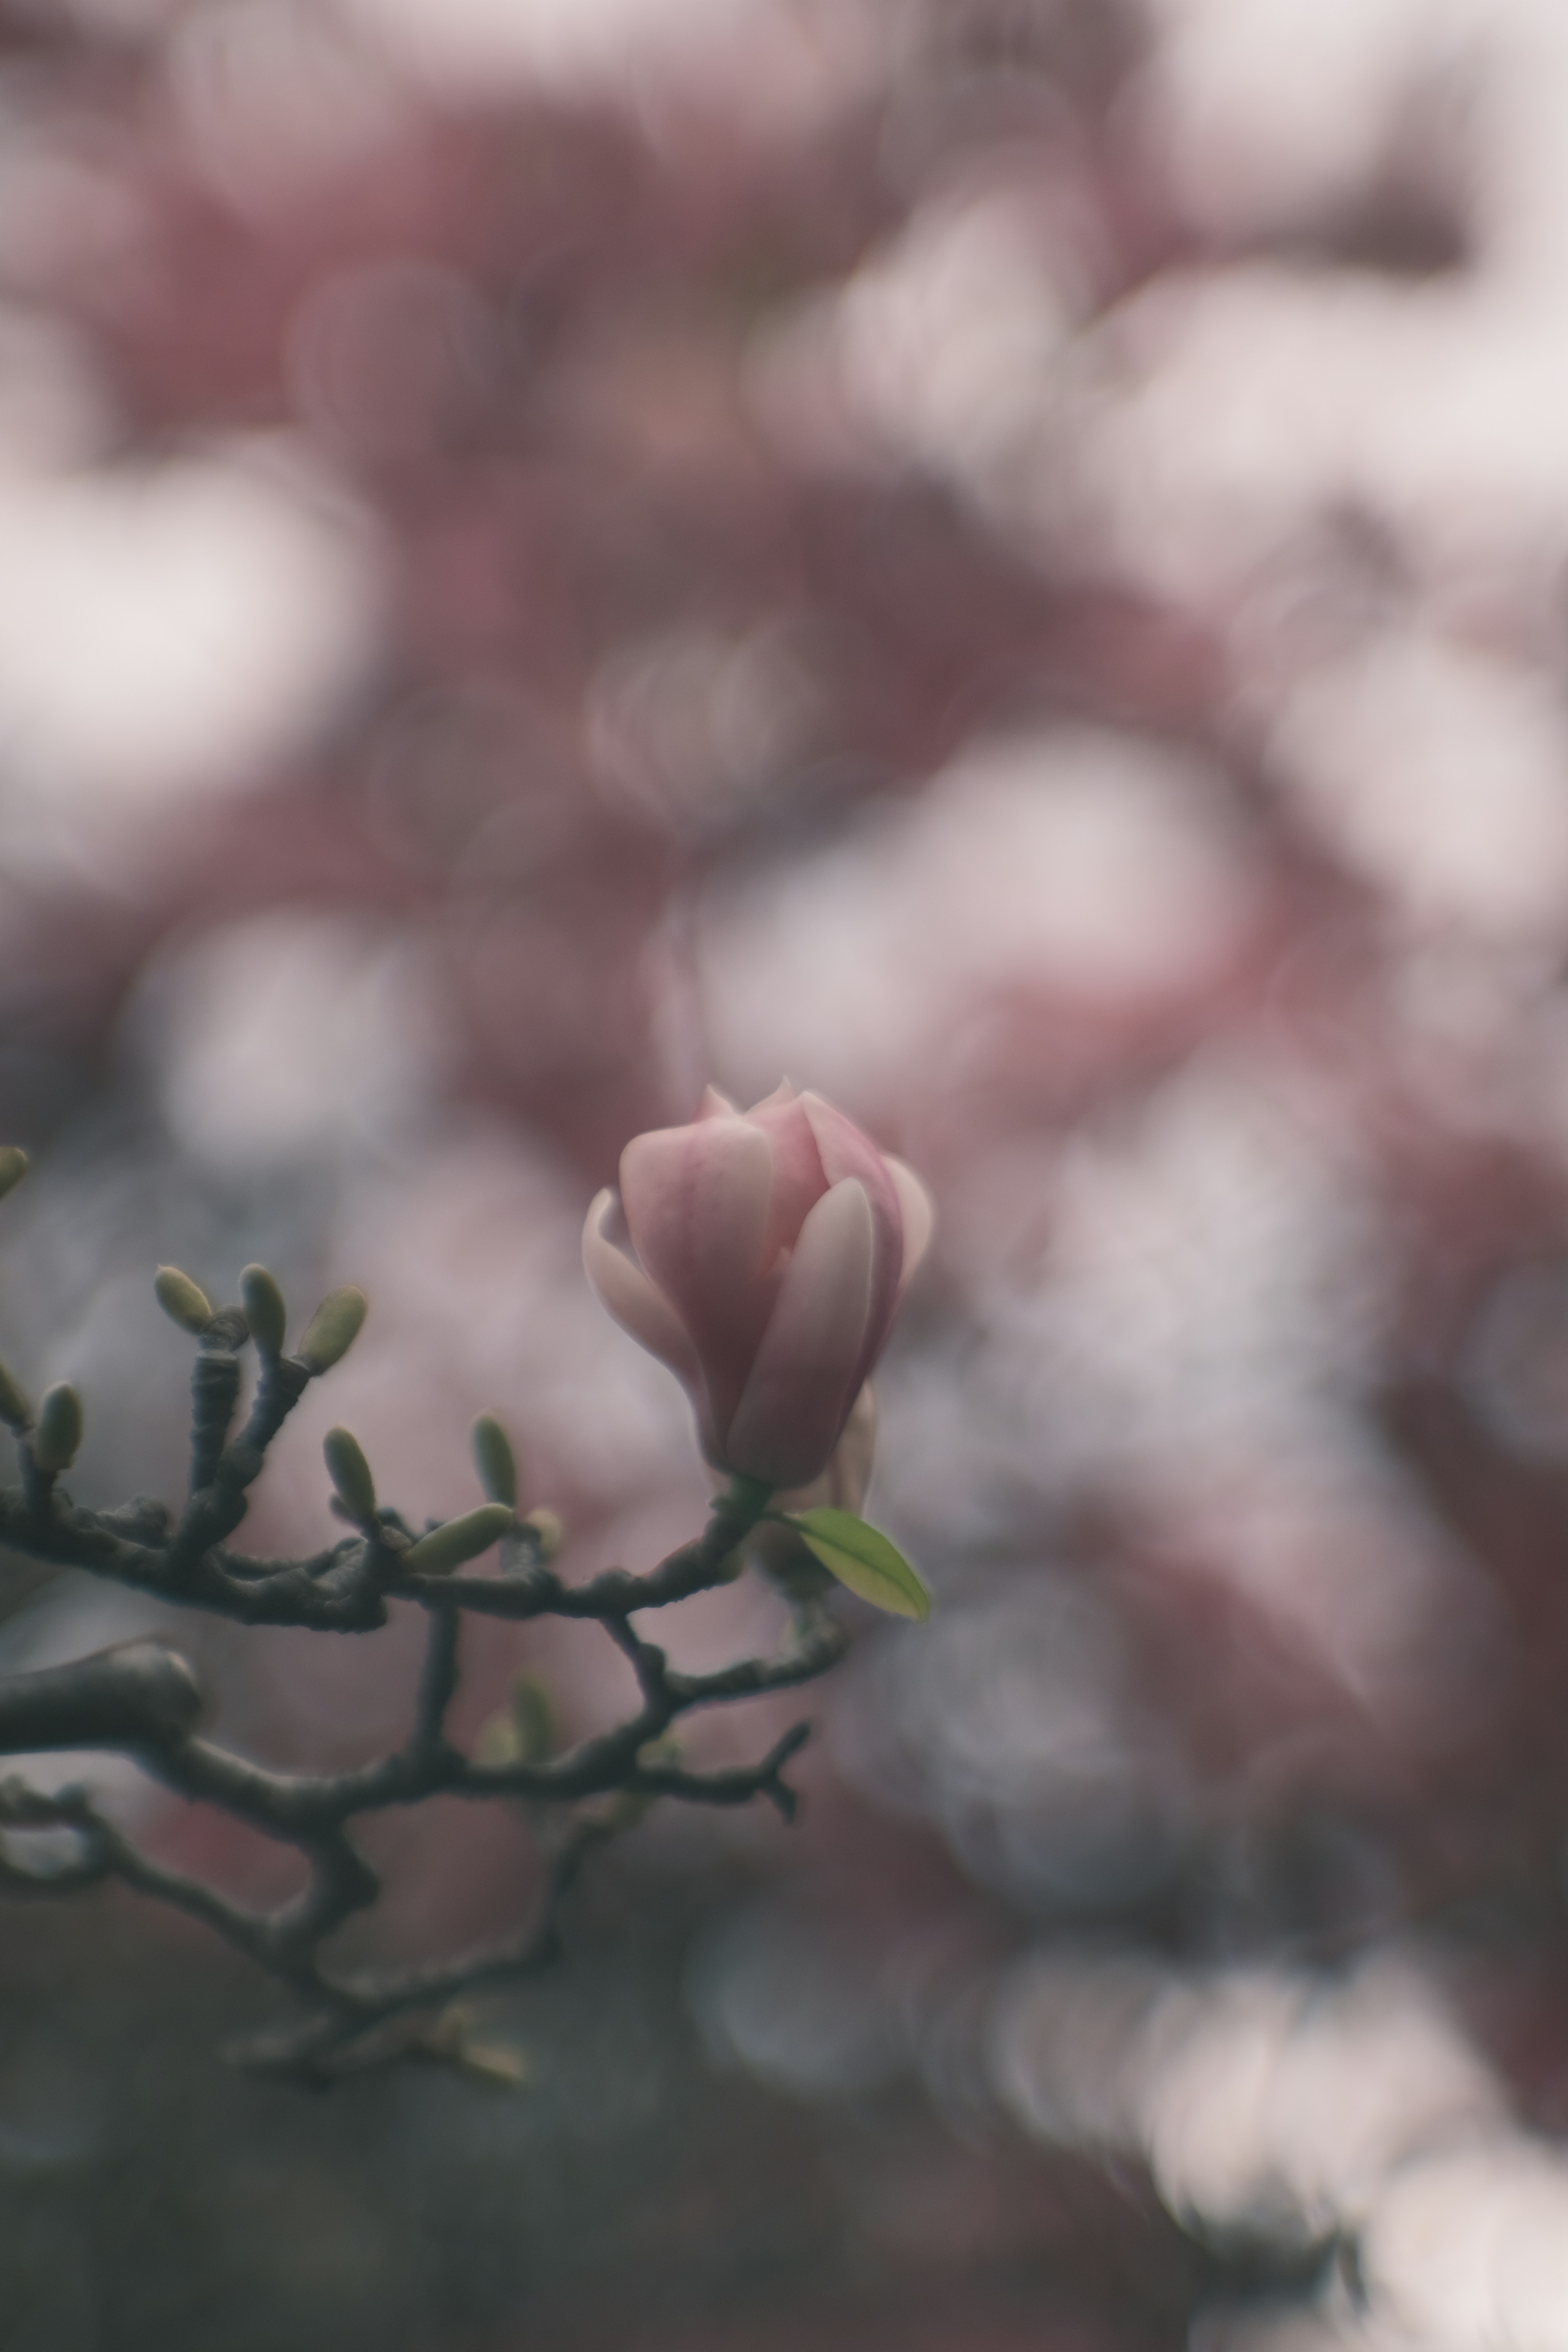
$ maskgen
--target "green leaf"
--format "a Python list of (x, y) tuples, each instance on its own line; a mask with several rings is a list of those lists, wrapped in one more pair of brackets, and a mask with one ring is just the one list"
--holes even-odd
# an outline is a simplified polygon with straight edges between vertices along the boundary
[(26, 1153), (16, 1145), (0, 1148), (0, 1198), (10, 1192), (27, 1171), (28, 1161)]
[(797, 1515), (784, 1515), (784, 1522), (795, 1529), (819, 1562), (852, 1592), (882, 1611), (919, 1621), (929, 1618), (932, 1601), (916, 1572), (889, 1538), (853, 1514), (826, 1507)]

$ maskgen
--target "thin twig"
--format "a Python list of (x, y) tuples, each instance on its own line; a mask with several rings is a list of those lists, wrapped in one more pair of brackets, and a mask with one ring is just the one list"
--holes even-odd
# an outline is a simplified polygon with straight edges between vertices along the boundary
[[(375, 1630), (399, 1599), (427, 1612), (427, 1636), (408, 1736), (400, 1748), (342, 1773), (305, 1774), (272, 1770), (197, 1735), (202, 1694), (189, 1664), (163, 1642), (139, 1641), (65, 1667), (0, 1681), (0, 1754), (63, 1747), (121, 1750), (183, 1799), (210, 1805), (298, 1852), (305, 1868), (301, 1891), (273, 1911), (252, 1911), (139, 1849), (78, 1790), (49, 1796), (14, 1780), (0, 1784), (0, 1890), (29, 1896), (65, 1896), (114, 1881), (198, 1919), (289, 1990), (296, 2019), (241, 2054), (245, 2063), (315, 2084), (401, 2054), (461, 2055), (447, 2006), (465, 1995), (531, 1975), (558, 1953), (561, 1908), (585, 1859), (659, 1799), (706, 1806), (742, 1806), (763, 1797), (789, 1820), (796, 1803), (783, 1771), (808, 1734), (797, 1724), (754, 1765), (702, 1772), (681, 1764), (665, 1738), (687, 1711), (787, 1688), (827, 1671), (844, 1650), (843, 1632), (821, 1607), (798, 1616), (787, 1649), (703, 1675), (681, 1675), (632, 1621), (731, 1580), (754, 1513), (721, 1497), (701, 1535), (640, 1576), (617, 1568), (572, 1587), (537, 1559), (506, 1575), (406, 1576), (400, 1564), (406, 1528), (395, 1515), (307, 1559), (256, 1559), (227, 1548), (268, 1448), (311, 1376), (297, 1359), (264, 1359), (256, 1401), (240, 1436), (229, 1439), (242, 1333), (230, 1312), (205, 1333), (193, 1380), (192, 1494), (176, 1528), (163, 1507), (141, 1497), (115, 1511), (84, 1510), (29, 1461), (23, 1488), (0, 1490), (0, 1543), (52, 1565), (80, 1568), (164, 1599), (243, 1622), (352, 1633)], [(440, 1796), (555, 1808), (562, 1820), (531, 1919), (499, 1943), (415, 1968), (336, 1975), (323, 1965), (324, 1948), (349, 1918), (377, 1902), (382, 1885), (351, 1834), (357, 1818)], [(465, 1613), (524, 1622), (545, 1616), (599, 1623), (637, 1676), (638, 1704), (626, 1718), (555, 1755), (489, 1762), (467, 1755), (447, 1737)], [(74, 1847), (37, 1849), (36, 1833), (64, 1832)]]

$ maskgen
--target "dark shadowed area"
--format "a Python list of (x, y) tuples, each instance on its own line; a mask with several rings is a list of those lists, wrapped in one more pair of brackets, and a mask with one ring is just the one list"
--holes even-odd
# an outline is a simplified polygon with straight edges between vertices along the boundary
[[(246, 1531), (261, 1550), (331, 1542), (322, 1433), (346, 1423), (415, 1526), (474, 1505), (469, 1423), (500, 1413), (572, 1580), (652, 1562), (700, 1528), (708, 1493), (679, 1387), (605, 1317), (581, 1273), (583, 1214), (635, 1133), (689, 1119), (707, 1080), (748, 1105), (787, 1077), (826, 1095), (931, 1187), (938, 1233), (877, 1380), (882, 1433), (868, 1512), (917, 1561), (937, 1601), (923, 1627), (842, 1602), (851, 1654), (822, 1683), (703, 1719), (692, 1752), (722, 1768), (810, 1719), (799, 1817), (656, 1805), (573, 1894), (555, 1970), (479, 2004), (498, 2080), (415, 2059), (315, 2095), (226, 2064), (279, 1995), (205, 1931), (117, 1889), (0, 1904), (0, 2352), (1410, 2352), (1568, 2351), (1568, 11), (1546, 0), (0, 0), (0, 1129), (34, 1168), (0, 1210), (0, 1353), (32, 1392), (69, 1379), (88, 1411), (74, 1489), (92, 1505), (183, 1489), (189, 1346), (153, 1301), (153, 1268), (172, 1260), (224, 1299), (256, 1259), (297, 1299), (362, 1285), (366, 1330), (274, 1449)], [(172, 1633), (216, 1696), (208, 1734), (272, 1765), (344, 1770), (402, 1736), (418, 1667), (413, 1608), (370, 1635), (237, 1627), (0, 1552), (0, 1675)], [(411, 1961), (510, 1930), (534, 1883), (525, 1815), (441, 1801), (378, 1817), (365, 1834), (389, 1900), (342, 1939), (355, 1961)], [(526, 1674), (574, 1739), (624, 1709), (631, 1670), (579, 1625), (469, 1627), (453, 1727), (479, 1742)], [(81, 1779), (153, 1850), (251, 1902), (288, 1892), (289, 1857), (124, 1764), (56, 1755), (7, 1764), (47, 1790)], [(705, 1672), (772, 1639), (779, 1601), (752, 1576), (667, 1612), (675, 1665)]]

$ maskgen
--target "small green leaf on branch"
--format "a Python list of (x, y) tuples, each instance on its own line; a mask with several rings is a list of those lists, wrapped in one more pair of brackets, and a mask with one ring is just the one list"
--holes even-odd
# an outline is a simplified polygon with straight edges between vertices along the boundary
[(51, 1474), (68, 1469), (80, 1444), (83, 1430), (82, 1404), (76, 1390), (69, 1383), (60, 1382), (47, 1391), (39, 1405), (32, 1443), (33, 1459), (38, 1470)]
[(416, 1540), (403, 1557), (403, 1567), (408, 1573), (443, 1576), (488, 1549), (513, 1523), (513, 1513), (504, 1506), (490, 1502), (437, 1528)]
[(922, 1622), (931, 1614), (931, 1600), (916, 1571), (889, 1538), (852, 1513), (824, 1507), (798, 1515), (780, 1515), (783, 1523), (794, 1528), (816, 1558), (850, 1591), (884, 1612)]
[(364, 1454), (356, 1439), (346, 1428), (336, 1426), (329, 1430), (323, 1441), (323, 1453), (328, 1471), (338, 1497), (351, 1518), (361, 1525), (373, 1519), (376, 1510), (376, 1495), (373, 1476)]
[(269, 1271), (258, 1263), (246, 1265), (240, 1276), (240, 1297), (245, 1318), (260, 1354), (275, 1358), (282, 1352), (286, 1329), (286, 1309), (281, 1289)]
[(155, 1277), (154, 1289), (159, 1305), (173, 1321), (194, 1335), (201, 1335), (212, 1322), (215, 1311), (205, 1294), (193, 1279), (174, 1266), (165, 1265), (159, 1268)]
[(15, 1188), (27, 1171), (28, 1164), (27, 1154), (17, 1146), (0, 1147), (0, 1199)]
[(476, 1418), (471, 1433), (473, 1454), (481, 1486), (491, 1501), (515, 1510), (518, 1498), (518, 1474), (515, 1454), (504, 1427), (496, 1415), (487, 1412)]
[(332, 1290), (317, 1308), (297, 1349), (298, 1359), (314, 1377), (335, 1365), (348, 1350), (364, 1320), (368, 1303), (363, 1293), (353, 1286), (345, 1286)]

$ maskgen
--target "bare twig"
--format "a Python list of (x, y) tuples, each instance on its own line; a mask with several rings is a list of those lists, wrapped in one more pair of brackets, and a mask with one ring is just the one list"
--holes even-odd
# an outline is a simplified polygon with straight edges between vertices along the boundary
[[(24, 1486), (0, 1490), (0, 1543), (47, 1564), (82, 1569), (172, 1601), (246, 1622), (351, 1633), (376, 1629), (398, 1601), (425, 1609), (429, 1631), (409, 1729), (403, 1746), (347, 1771), (317, 1775), (273, 1771), (197, 1735), (202, 1694), (191, 1666), (163, 1641), (140, 1640), (66, 1666), (0, 1681), (0, 1755), (75, 1748), (123, 1751), (183, 1799), (211, 1805), (299, 1853), (305, 1874), (300, 1892), (273, 1911), (252, 1911), (144, 1853), (79, 1789), (47, 1796), (16, 1778), (0, 1784), (0, 1890), (56, 1897), (117, 1882), (199, 1919), (290, 1992), (296, 2017), (239, 2054), (245, 2063), (313, 2084), (400, 2054), (462, 2055), (448, 2004), (544, 1968), (559, 1950), (561, 1908), (585, 1859), (658, 1800), (733, 1807), (764, 1798), (789, 1820), (796, 1804), (784, 1770), (808, 1734), (797, 1724), (754, 1765), (705, 1772), (686, 1767), (668, 1737), (685, 1713), (791, 1687), (826, 1672), (843, 1653), (844, 1633), (818, 1602), (799, 1612), (788, 1648), (704, 1675), (680, 1675), (633, 1621), (731, 1580), (765, 1496), (722, 1496), (701, 1535), (640, 1576), (616, 1568), (574, 1587), (548, 1569), (526, 1521), (507, 1534), (504, 1574), (414, 1575), (402, 1566), (413, 1531), (391, 1510), (308, 1559), (258, 1559), (228, 1548), (269, 1444), (313, 1374), (300, 1359), (264, 1355), (255, 1403), (237, 1438), (228, 1435), (238, 1392), (244, 1318), (226, 1309), (204, 1330), (193, 1378), (192, 1491), (179, 1520), (142, 1496), (112, 1512), (82, 1509), (24, 1451)], [(443, 1795), (558, 1811), (533, 1914), (518, 1932), (489, 1947), (411, 1969), (332, 1972), (323, 1951), (343, 1923), (378, 1901), (381, 1882), (353, 1841), (358, 1818)], [(447, 1736), (465, 1613), (525, 1622), (543, 1616), (596, 1622), (635, 1670), (639, 1701), (626, 1719), (562, 1752), (488, 1760), (466, 1754)]]

